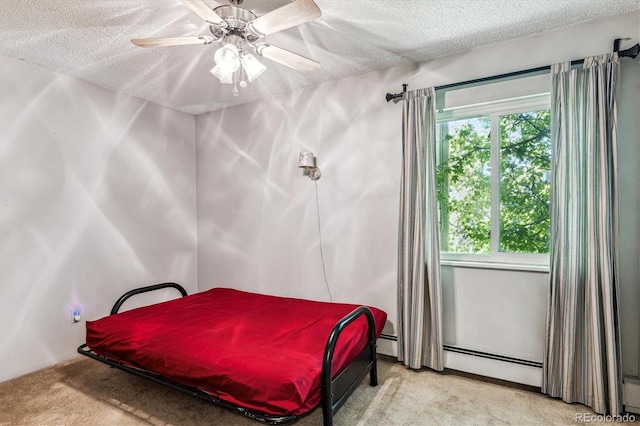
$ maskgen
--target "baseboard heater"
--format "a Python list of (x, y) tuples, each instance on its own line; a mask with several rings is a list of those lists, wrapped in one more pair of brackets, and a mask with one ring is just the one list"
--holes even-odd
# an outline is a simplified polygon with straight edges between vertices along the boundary
[(496, 360), (506, 362), (522, 365), (538, 368), (542, 368), (543, 364), (540, 362), (533, 361), (517, 358), (496, 354), (474, 350), (451, 346), (447, 345), (443, 345), (444, 350), (446, 351), (459, 353), (478, 357)]
[[(469, 349), (448, 345), (443, 345), (443, 349), (446, 351), (490, 359), (522, 365), (538, 368), (542, 368), (542, 363), (528, 360), (491, 353)], [(397, 336), (382, 333), (380, 336), (381, 339), (397, 341)]]

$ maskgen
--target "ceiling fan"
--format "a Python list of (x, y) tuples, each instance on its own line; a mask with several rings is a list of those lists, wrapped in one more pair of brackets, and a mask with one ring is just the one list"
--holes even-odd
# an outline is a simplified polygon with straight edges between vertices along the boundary
[(262, 41), (264, 36), (315, 20), (321, 16), (321, 11), (313, 0), (297, 0), (259, 17), (248, 10), (239, 7), (245, 0), (228, 0), (232, 5), (224, 5), (212, 9), (201, 0), (179, 0), (209, 24), (212, 36), (201, 36), (135, 39), (131, 40), (134, 45), (141, 47), (179, 46), (219, 42), (223, 45), (214, 54), (216, 65), (210, 72), (224, 84), (234, 84), (233, 95), (238, 96), (237, 84), (244, 87), (263, 73), (267, 69), (247, 50), (251, 48), (256, 54), (301, 72), (311, 72), (320, 66), (318, 62)]

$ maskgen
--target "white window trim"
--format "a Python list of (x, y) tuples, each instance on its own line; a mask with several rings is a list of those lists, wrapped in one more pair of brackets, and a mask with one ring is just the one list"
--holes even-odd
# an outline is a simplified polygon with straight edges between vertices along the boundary
[(521, 271), (545, 273), (549, 273), (551, 267), (547, 264), (517, 263), (488, 262), (478, 261), (479, 260), (471, 261), (441, 260), (440, 264), (443, 266), (448, 266), (458, 268), (485, 269), (504, 270)]
[(550, 108), (550, 92), (503, 100), (451, 108), (445, 108), (437, 111), (437, 123), (459, 119), (470, 118), (478, 115), (489, 114), (493, 112), (502, 113), (506, 111), (521, 110), (526, 110), (530, 108), (539, 108), (546, 109)]
[[(491, 254), (481, 254), (440, 252), (441, 264), (452, 266), (498, 269), (527, 270), (531, 271), (548, 272), (550, 260), (549, 254), (515, 253), (509, 253), (499, 252), (499, 238), (494, 238), (493, 235), (499, 235), (499, 173), (491, 173), (491, 181), (492, 196), (491, 205)], [(439, 110), (437, 114), (437, 123), (476, 117), (480, 115), (489, 115), (491, 119), (492, 130), (497, 128), (499, 116), (544, 109), (550, 109), (550, 92), (516, 98), (466, 106)], [(491, 165), (492, 171), (499, 171), (499, 132), (491, 131)]]

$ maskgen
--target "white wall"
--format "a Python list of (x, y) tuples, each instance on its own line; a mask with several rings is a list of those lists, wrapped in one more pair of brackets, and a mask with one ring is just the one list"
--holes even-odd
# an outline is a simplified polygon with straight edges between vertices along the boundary
[[(335, 300), (376, 305), (390, 314), (386, 332), (395, 335), (396, 317), (397, 224), (401, 154), (401, 106), (383, 101), (386, 92), (400, 92), (402, 83), (409, 83), (410, 90), (531, 68), (611, 51), (614, 37), (631, 37), (638, 40), (639, 12), (584, 24), (405, 67), (401, 67), (332, 83), (291, 95), (201, 115), (196, 118), (199, 285), (201, 290), (217, 286), (229, 286), (284, 295), (327, 300), (319, 251), (314, 186), (296, 167), (299, 150), (314, 151), (324, 174), (318, 184), (323, 243), (328, 279)], [(489, 352), (520, 355), (537, 362), (542, 359), (547, 283), (546, 274), (450, 268), (445, 283), (445, 333), (449, 344), (473, 344)], [(632, 85), (625, 86), (620, 106), (625, 112), (620, 115), (621, 191), (624, 195), (621, 200), (621, 246), (623, 363), (625, 375), (638, 375), (638, 222), (637, 213), (638, 151), (638, 84)], [(448, 355), (447, 366), (539, 386), (541, 370), (530, 367), (524, 372), (504, 363), (488, 366), (483, 360)], [(623, 74), (637, 73), (638, 63), (625, 59)]]
[(323, 277), (320, 253), (314, 183), (296, 166), (300, 150), (314, 151), (323, 174), (317, 183), (327, 277), (335, 301), (375, 304), (395, 316), (395, 298), (398, 196), (400, 149), (397, 136), (401, 129), (398, 115), (383, 101), (382, 87), (390, 87), (383, 74), (360, 79), (345, 80), (287, 97), (228, 109), (196, 117), (198, 179), (199, 283), (201, 290), (215, 286), (230, 286), (280, 295), (329, 300)]
[[(197, 291), (196, 251), (195, 152), (194, 117), (106, 90), (14, 59), (0, 57), (0, 278), (0, 381), (76, 356), (75, 348), (84, 341), (84, 319), (94, 319), (106, 315), (117, 297), (133, 287), (164, 281), (179, 281), (191, 292)], [(83, 321), (73, 325), (70, 313), (75, 305), (82, 309)]]

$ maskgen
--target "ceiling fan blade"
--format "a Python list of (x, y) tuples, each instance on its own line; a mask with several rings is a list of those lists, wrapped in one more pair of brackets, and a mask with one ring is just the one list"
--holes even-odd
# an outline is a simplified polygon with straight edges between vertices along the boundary
[(316, 19), (321, 16), (321, 12), (319, 8), (313, 0), (297, 0), (255, 19), (249, 23), (248, 29), (257, 36), (262, 36), (275, 33)]
[(213, 42), (213, 37), (201, 36), (196, 37), (184, 37), (162, 38), (133, 39), (130, 41), (135, 45), (141, 47), (153, 47), (176, 46), (188, 45), (203, 44), (209, 44)]
[(181, 0), (183, 4), (189, 8), (195, 13), (208, 23), (219, 26), (223, 27), (227, 25), (225, 21), (211, 9), (201, 0)]
[(311, 72), (318, 68), (321, 65), (315, 61), (281, 48), (265, 43), (258, 43), (256, 46), (256, 53), (266, 58), (296, 70), (303, 72)]

